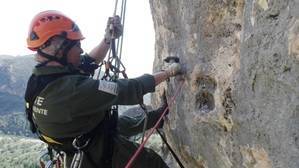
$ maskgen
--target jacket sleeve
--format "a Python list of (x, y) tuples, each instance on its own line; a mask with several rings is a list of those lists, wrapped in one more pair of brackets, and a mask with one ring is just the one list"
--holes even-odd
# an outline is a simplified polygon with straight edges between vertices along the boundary
[(85, 79), (87, 78), (83, 77), (72, 84), (75, 86), (72, 91), (71, 97), (73, 98), (72, 102), (72, 106), (76, 106), (77, 103), (79, 107), (75, 108), (80, 108), (84, 103), (84, 109), (97, 109), (97, 110), (109, 108), (112, 105), (132, 105), (140, 103), (143, 99), (143, 95), (147, 93), (155, 91), (155, 83), (153, 75), (144, 75), (133, 79), (121, 79), (116, 82), (102, 81), (104, 80)]
[(123, 105), (131, 105), (141, 103), (143, 99), (143, 95), (148, 94), (146, 93), (154, 92), (155, 90), (155, 81), (153, 76), (151, 75), (145, 74), (145, 75), (132, 79), (121, 79), (117, 81), (118, 91), (116, 104)]

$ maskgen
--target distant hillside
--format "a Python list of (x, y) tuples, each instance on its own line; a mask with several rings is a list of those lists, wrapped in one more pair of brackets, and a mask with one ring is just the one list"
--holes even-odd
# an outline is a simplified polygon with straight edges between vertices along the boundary
[(27, 83), (29, 77), (35, 64), (33, 57), (33, 55), (19, 56), (14, 56), (0, 55), (0, 105), (1, 103), (0, 110), (0, 133), (16, 135), (24, 135), (28, 136), (31, 135), (27, 127), (26, 121), (24, 116), (24, 96), (25, 90)]
[(33, 55), (23, 56), (9, 56), (1, 55), (0, 58), (0, 105), (1, 103), (0, 110), (0, 115), (10, 114), (13, 112), (19, 112), (24, 111), (24, 104), (23, 97), (28, 78), (32, 71), (34, 64)]

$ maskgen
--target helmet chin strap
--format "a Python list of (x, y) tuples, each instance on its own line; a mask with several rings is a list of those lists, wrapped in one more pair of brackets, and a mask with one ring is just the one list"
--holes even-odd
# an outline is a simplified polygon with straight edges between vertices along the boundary
[[(43, 57), (49, 59), (38, 66), (41, 66), (45, 65), (49, 62), (54, 61), (59, 63), (64, 66), (66, 66), (70, 64), (67, 61), (67, 56), (72, 47), (76, 45), (77, 41), (73, 40), (64, 40), (64, 41), (61, 46), (55, 53), (54, 55), (48, 54), (44, 52), (40, 49), (37, 50), (37, 53)], [(57, 57), (59, 51), (63, 50), (62, 55), (62, 57), (60, 58)]]

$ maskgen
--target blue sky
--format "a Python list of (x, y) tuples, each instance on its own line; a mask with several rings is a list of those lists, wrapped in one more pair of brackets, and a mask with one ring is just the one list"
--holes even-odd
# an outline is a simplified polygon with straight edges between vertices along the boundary
[[(91, 50), (93, 46), (97, 44), (103, 39), (107, 18), (113, 14), (115, 0), (87, 0), (83, 1), (65, 0), (7, 0), (1, 3), (0, 10), (1, 29), (0, 34), (0, 55), (10, 55), (17, 56), (19, 55), (34, 54), (26, 48), (26, 39), (30, 22), (34, 15), (39, 12), (45, 10), (57, 10), (61, 11), (76, 21), (86, 38), (82, 43), (83, 49), (87, 52)], [(146, 73), (151, 73), (154, 56), (154, 31), (150, 9), (148, 0), (127, 0), (127, 10), (125, 28), (123, 52), (123, 61), (126, 66), (129, 77), (134, 77)]]

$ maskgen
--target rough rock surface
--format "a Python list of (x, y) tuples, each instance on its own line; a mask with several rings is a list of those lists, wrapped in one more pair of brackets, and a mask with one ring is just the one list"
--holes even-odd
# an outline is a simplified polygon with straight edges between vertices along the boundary
[[(182, 86), (182, 90), (175, 99), (171, 109), (165, 129), (169, 141), (179, 155), (186, 167), (193, 168), (299, 168), (299, 0), (152, 0), (151, 6), (156, 35), (156, 48), (154, 69), (158, 70), (164, 67), (163, 59), (170, 55), (179, 56), (187, 74), (180, 78), (172, 79), (158, 89), (166, 88), (169, 101), (179, 87)], [(152, 100), (158, 103), (159, 99), (157, 95)]]

